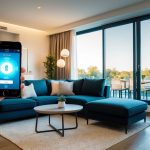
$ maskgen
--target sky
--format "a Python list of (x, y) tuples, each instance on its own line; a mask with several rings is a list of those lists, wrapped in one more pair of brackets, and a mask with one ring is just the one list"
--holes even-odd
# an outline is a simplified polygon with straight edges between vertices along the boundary
[[(133, 69), (133, 25), (131, 24), (126, 24), (128, 25), (124, 25), (107, 29), (106, 32), (106, 44), (105, 42), (106, 50), (106, 68), (112, 69), (114, 68), (120, 71), (132, 71)], [(88, 70), (86, 69), (90, 66), (97, 66), (100, 71), (102, 71), (102, 31), (98, 31), (89, 33), (85, 34), (79, 35), (77, 37), (77, 64), (78, 68)], [(150, 70), (150, 48), (149, 44), (150, 40), (150, 20), (145, 20), (147, 21), (142, 21), (141, 26), (141, 63), (142, 69), (145, 68), (149, 68)]]

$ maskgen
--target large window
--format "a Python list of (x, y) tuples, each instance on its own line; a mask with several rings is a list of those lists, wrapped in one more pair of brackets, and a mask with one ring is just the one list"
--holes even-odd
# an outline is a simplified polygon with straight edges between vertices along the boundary
[[(130, 94), (131, 97), (133, 92), (133, 24), (125, 24), (127, 25), (123, 25), (106, 29), (105, 39), (106, 57), (106, 77), (109, 85), (110, 83), (112, 90), (112, 92), (113, 96), (126, 97)], [(121, 93), (118, 92), (120, 91)]]
[(141, 99), (146, 100), (150, 100), (150, 18), (149, 20), (143, 21), (141, 23)]
[(78, 74), (78, 78), (90, 78), (95, 79), (102, 78), (102, 31), (100, 30), (101, 31), (89, 32), (91, 33), (82, 34), (77, 36), (77, 64)]
[(122, 98), (122, 97), (146, 100), (150, 101), (150, 41), (149, 43), (150, 35), (150, 14), (146, 15), (121, 21), (104, 25), (91, 29), (90, 31), (96, 31), (88, 33), (89, 30), (83, 31), (77, 33), (77, 55), (78, 77), (81, 78), (99, 78), (106, 77), (106, 84), (111, 86), (111, 93), (113, 97), (118, 97)]

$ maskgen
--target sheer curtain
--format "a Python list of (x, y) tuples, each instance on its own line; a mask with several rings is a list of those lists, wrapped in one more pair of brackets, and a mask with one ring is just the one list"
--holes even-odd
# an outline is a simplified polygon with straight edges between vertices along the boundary
[(73, 30), (72, 29), (71, 36), (71, 48), (72, 50), (70, 56), (71, 54), (71, 79), (77, 79), (78, 78), (77, 69), (77, 47), (76, 36), (76, 32)]
[(72, 46), (71, 47), (72, 39), (72, 33), (71, 31), (67, 31), (65, 32), (52, 35), (50, 35), (50, 55), (55, 57), (56, 60), (60, 59), (61, 57), (60, 54), (61, 50), (64, 49), (68, 49), (70, 52), (70, 53), (69, 57), (65, 58), (61, 58), (63, 59), (65, 60), (66, 64), (64, 68), (58, 68), (57, 66), (55, 74), (57, 80), (58, 79), (70, 79), (71, 75), (71, 50)]

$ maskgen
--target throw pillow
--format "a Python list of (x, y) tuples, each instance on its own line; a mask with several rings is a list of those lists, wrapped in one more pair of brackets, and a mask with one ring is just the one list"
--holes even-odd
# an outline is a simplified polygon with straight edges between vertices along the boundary
[(83, 83), (82, 90), (81, 91), (83, 95), (87, 95), (98, 96), (104, 96), (104, 91), (105, 79), (93, 80), (95, 79), (85, 79)]
[(70, 82), (60, 81), (59, 86), (59, 95), (74, 95), (73, 90), (73, 82)]
[(50, 95), (58, 95), (59, 93), (59, 81), (53, 81), (52, 79), (51, 84), (51, 86), (52, 90)]
[(73, 92), (77, 95), (81, 95), (82, 94), (81, 91), (84, 80), (85, 79), (80, 79), (78, 80), (66, 80), (69, 82), (73, 82)]
[(29, 84), (31, 85), (25, 86), (24, 87), (22, 91), (22, 98), (28, 98), (33, 97), (37, 97), (36, 92), (35, 92), (33, 84)]
[(37, 96), (44, 96), (48, 95), (48, 91), (47, 87), (46, 80), (42, 79), (40, 80), (27, 80), (25, 81), (26, 85), (31, 85), (29, 84), (33, 83), (35, 91), (36, 91)]

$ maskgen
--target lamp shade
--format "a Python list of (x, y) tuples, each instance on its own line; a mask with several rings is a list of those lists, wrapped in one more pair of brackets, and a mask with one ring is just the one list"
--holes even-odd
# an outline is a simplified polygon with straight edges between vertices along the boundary
[(59, 59), (58, 61), (57, 59), (57, 67), (61, 68), (65, 67), (65, 61), (63, 59)]
[(63, 49), (60, 54), (62, 57), (68, 57), (69, 55), (69, 50), (67, 49)]

